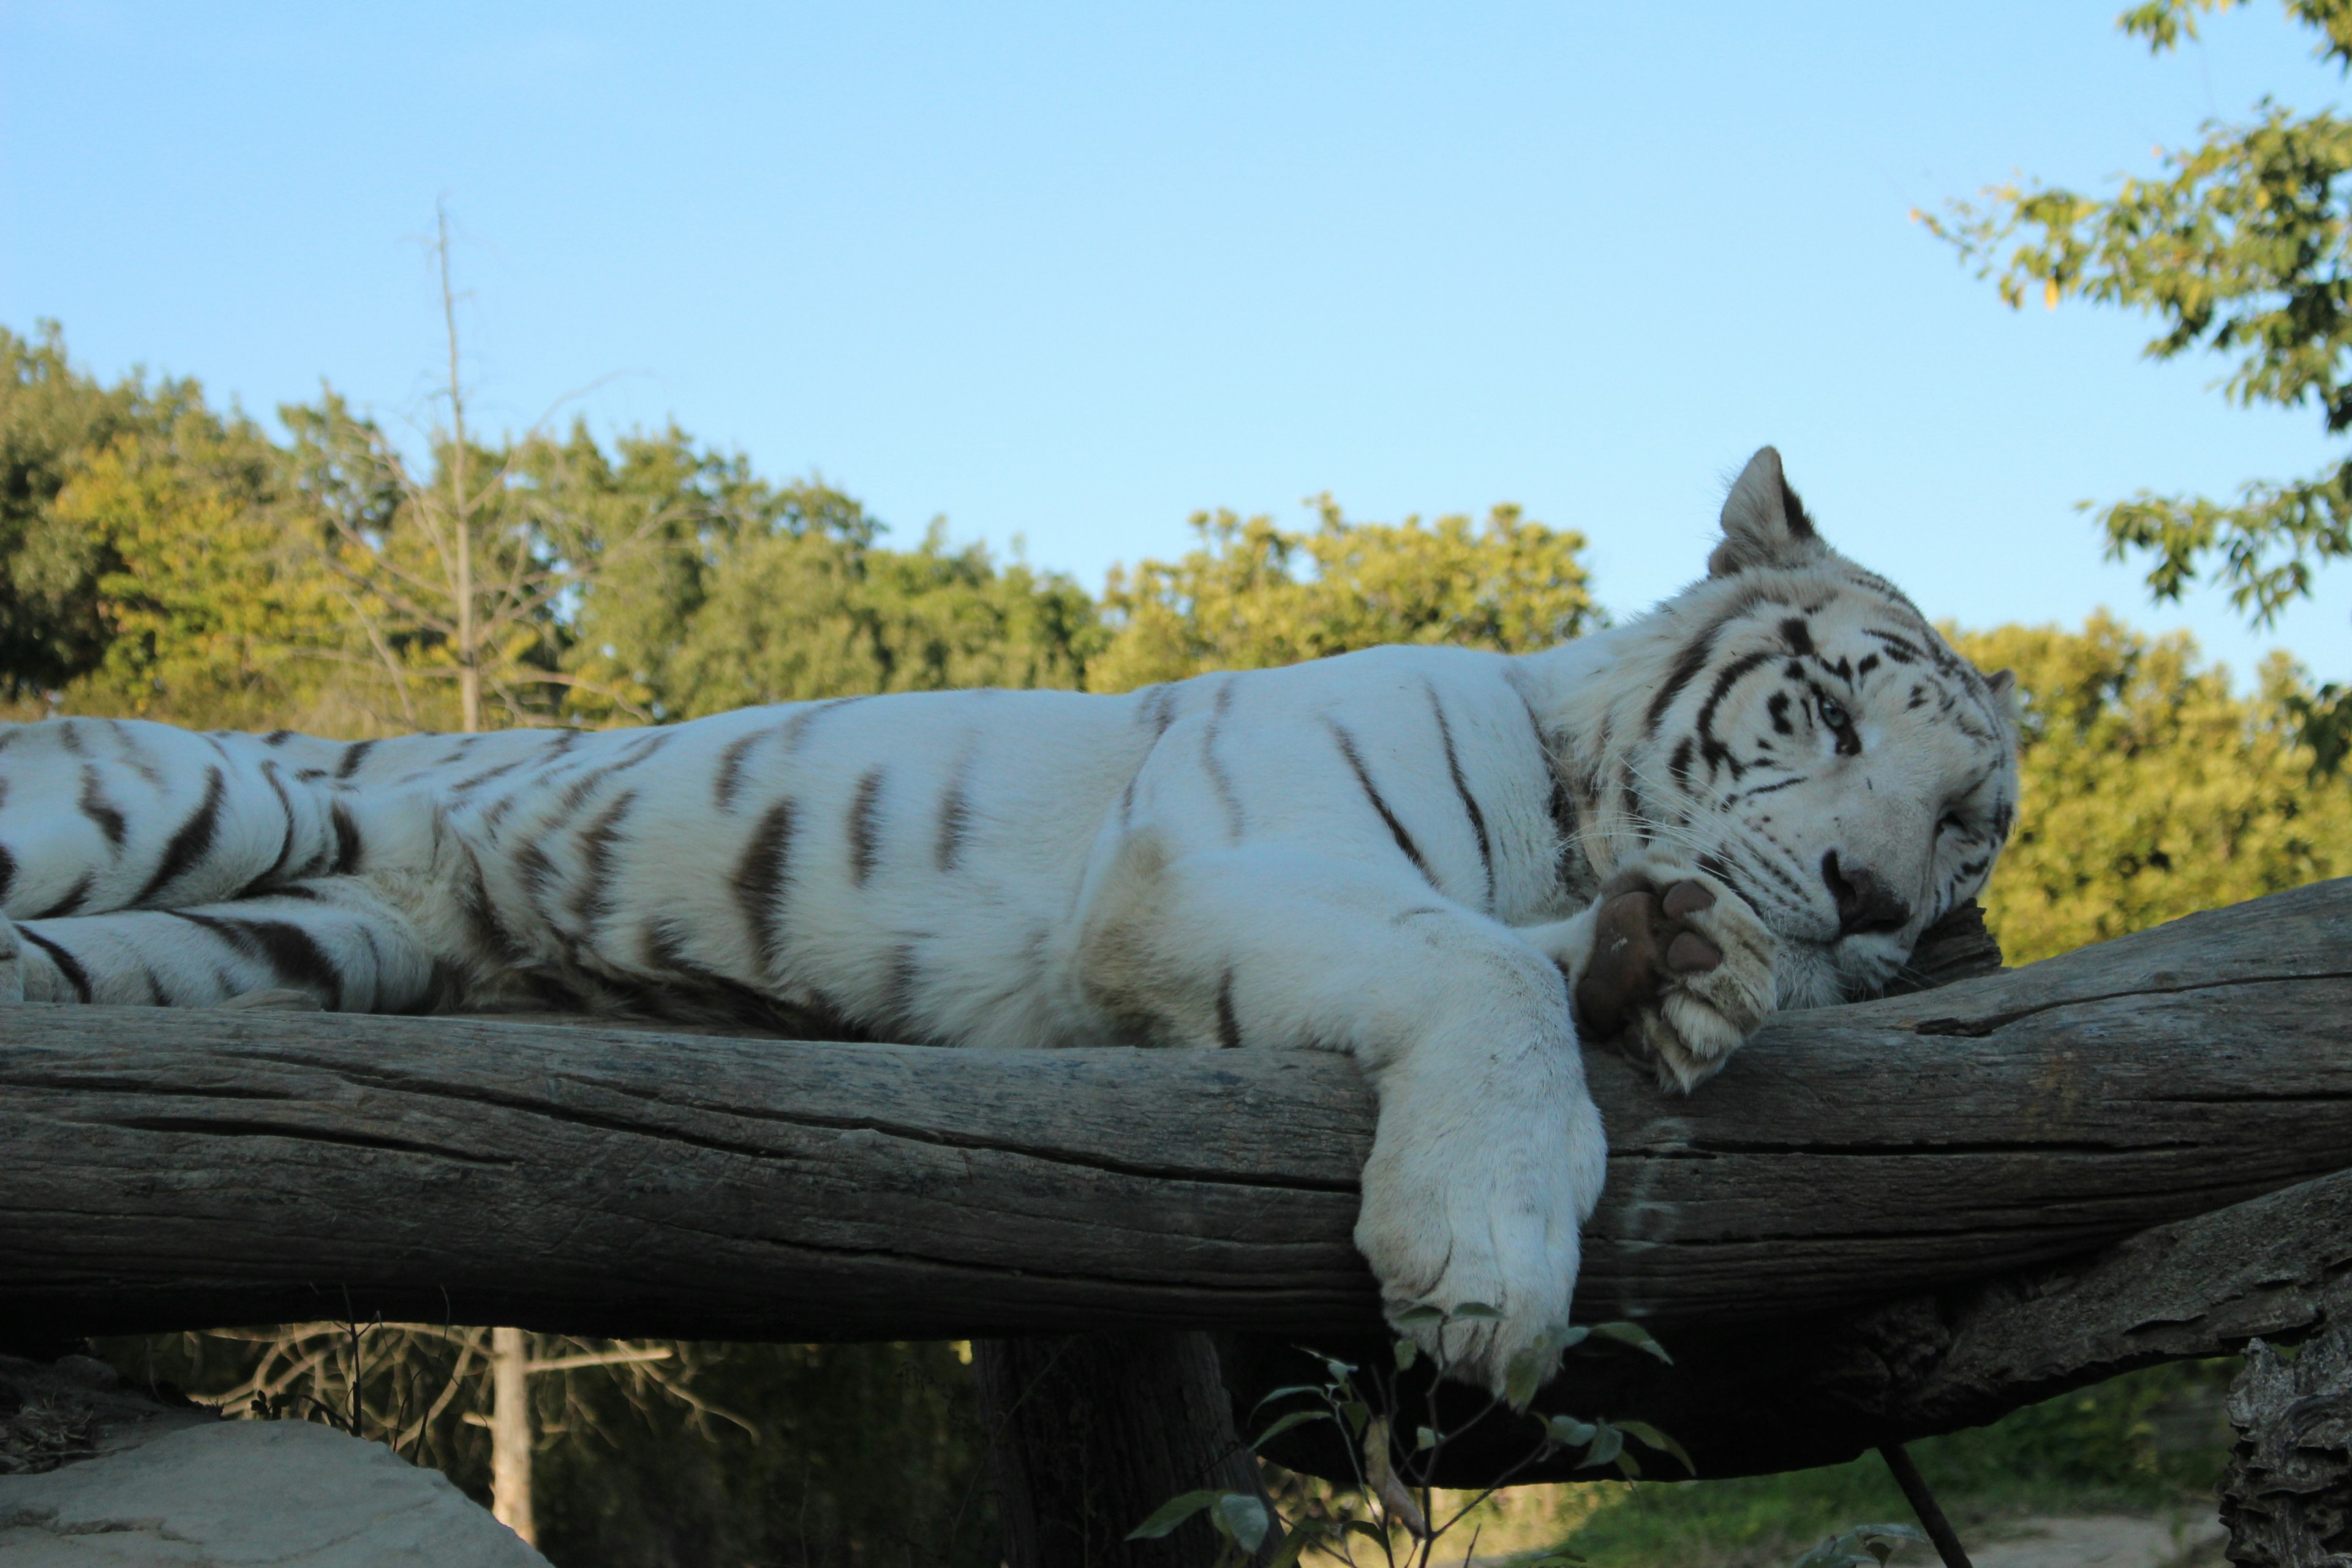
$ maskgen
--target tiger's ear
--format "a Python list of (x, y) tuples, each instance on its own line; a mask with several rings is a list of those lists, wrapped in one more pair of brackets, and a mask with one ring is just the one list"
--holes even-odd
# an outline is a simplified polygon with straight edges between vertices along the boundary
[(1758, 450), (1734, 483), (1720, 517), (1724, 538), (1708, 557), (1708, 575), (1717, 578), (1753, 569), (1796, 569), (1813, 563), (1828, 553), (1801, 500), (1785, 478), (1778, 451), (1769, 445)]

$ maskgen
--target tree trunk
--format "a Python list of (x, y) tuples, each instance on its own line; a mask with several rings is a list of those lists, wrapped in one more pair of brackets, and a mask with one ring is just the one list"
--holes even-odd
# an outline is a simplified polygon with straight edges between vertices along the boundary
[(1260, 1494), (1254, 1459), (1242, 1450), (1210, 1337), (1199, 1331), (1043, 1336), (973, 1342), (974, 1364), (1008, 1568), (1206, 1568), (1222, 1543), (1202, 1514), (1159, 1541), (1128, 1542), (1126, 1536), (1160, 1505), (1195, 1489)]
[(2352, 1329), (2337, 1325), (2307, 1342), (2296, 1360), (2288, 1363), (2261, 1339), (2248, 1345), (2245, 1364), (2230, 1391), (2228, 1415), (2238, 1436), (2221, 1489), (2221, 1517), (2230, 1532), (2229, 1560), (2250, 1568), (2352, 1568)]
[(491, 1331), (490, 1367), (493, 1398), (491, 1419), (493, 1515), (528, 1543), (537, 1543), (532, 1492), (533, 1433), (528, 1384), (530, 1373), (527, 1336), (521, 1329), (498, 1326)]

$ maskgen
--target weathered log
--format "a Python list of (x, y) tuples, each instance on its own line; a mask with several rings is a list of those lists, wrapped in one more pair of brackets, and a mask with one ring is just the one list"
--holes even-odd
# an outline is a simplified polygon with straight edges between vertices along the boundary
[[(714, 1338), (891, 1338), (1179, 1326), (1328, 1334), (1375, 1323), (1374, 1289), (1349, 1240), (1371, 1106), (1348, 1062), (1310, 1052), (983, 1052), (737, 1040), (450, 1018), (24, 1007), (0, 1024), (0, 1321), (106, 1331), (305, 1317), (339, 1310), (602, 1332)], [(1719, 1324), (1822, 1312), (2024, 1268), (2336, 1168), (2352, 1147), (2352, 1052), (2338, 1043), (2352, 997), (2352, 883), (2329, 883), (2186, 921), (2048, 963), (1909, 996), (1779, 1017), (1697, 1096), (1671, 1099), (1614, 1057), (1587, 1058), (1613, 1143), (1608, 1193), (1588, 1236), (1579, 1315)]]
[(2352, 1568), (2352, 1331), (2334, 1327), (2306, 1345), (2303, 1354), (2290, 1365), (2259, 1340), (2249, 1346), (2245, 1365), (2231, 1390), (2227, 1412), (2237, 1436), (2221, 1490), (2221, 1515), (2231, 1534), (2230, 1560), (2252, 1568)]

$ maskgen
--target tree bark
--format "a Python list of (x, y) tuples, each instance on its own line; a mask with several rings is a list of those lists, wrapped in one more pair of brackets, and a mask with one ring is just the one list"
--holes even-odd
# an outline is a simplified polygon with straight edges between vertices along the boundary
[(493, 1515), (527, 1543), (536, 1544), (537, 1538), (533, 1500), (533, 1435), (530, 1396), (527, 1336), (522, 1329), (495, 1326), (491, 1331), (489, 1359), (493, 1396), (490, 1422)]
[(2227, 1412), (2238, 1436), (2221, 1488), (2221, 1516), (2230, 1533), (2229, 1560), (2250, 1568), (2352, 1568), (2352, 1330), (2336, 1326), (2308, 1342), (2291, 1364), (2259, 1339), (2248, 1345), (2245, 1366), (2231, 1386)]
[(1193, 1568), (1215, 1560), (1221, 1542), (1202, 1514), (1160, 1540), (1130, 1542), (1125, 1537), (1159, 1507), (1187, 1491), (1207, 1489), (1260, 1495), (1255, 1465), (1238, 1442), (1214, 1349), (1202, 1332), (1161, 1332), (1044, 1336), (974, 1342), (974, 1364), (1007, 1564), (1012, 1568)]

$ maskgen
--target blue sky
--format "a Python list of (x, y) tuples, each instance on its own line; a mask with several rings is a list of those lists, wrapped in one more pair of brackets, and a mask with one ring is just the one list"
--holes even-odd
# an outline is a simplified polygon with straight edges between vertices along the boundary
[(1589, 535), (1602, 599), (1634, 610), (1696, 573), (1726, 478), (1759, 442), (1775, 441), (1832, 539), (1965, 623), (2075, 619), (2103, 603), (2147, 626), (2187, 626), (2235, 666), (2283, 643), (2326, 675), (2352, 675), (2352, 570), (2270, 635), (2250, 635), (2218, 599), (2158, 612), (2127, 567), (2105, 564), (2075, 501), (2313, 470), (2334, 455), (2312, 415), (2231, 411), (2209, 391), (2219, 363), (2147, 363), (2140, 321), (2080, 308), (2014, 313), (1906, 216), (2017, 170), (2093, 185), (2269, 94), (2316, 109), (2345, 91), (2273, 7), (2222, 17), (2184, 55), (2157, 61), (2112, 28), (2117, 1), (1958, 5), (165, 5), (0, 0), (0, 324), (58, 318), (85, 365), (187, 373), (259, 414), (332, 383), (390, 418), (427, 416), (438, 324), (422, 239), (442, 198), (457, 221), (469, 373), (492, 424), (525, 426), (567, 391), (600, 429), (670, 420), (780, 476), (821, 471), (911, 536), (929, 519), (1097, 583), (1110, 562), (1184, 548), (1188, 513), (1219, 504), (1303, 521), (1300, 500), (1328, 489), (1358, 517), (1478, 509), (1505, 499)]

